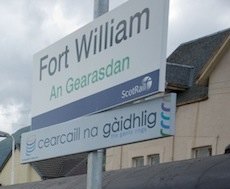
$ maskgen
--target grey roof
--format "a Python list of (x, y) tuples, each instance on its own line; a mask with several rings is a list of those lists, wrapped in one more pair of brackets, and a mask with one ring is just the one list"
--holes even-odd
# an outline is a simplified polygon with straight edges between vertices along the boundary
[(198, 76), (199, 73), (203, 67), (217, 51), (230, 34), (230, 29), (226, 29), (226, 30), (221, 31), (201, 38), (184, 43), (179, 46), (167, 59), (168, 62), (171, 62), (179, 64), (186, 65), (194, 67), (195, 71), (195, 76)]
[[(172, 87), (179, 88), (182, 90), (186, 90), (187, 89), (193, 85), (194, 73), (194, 68), (193, 66), (189, 66), (180, 64), (172, 63), (167, 63), (166, 66), (166, 77), (167, 85)], [(178, 73), (180, 74), (177, 74)]]
[(41, 177), (43, 179), (47, 179), (63, 177), (77, 175), (81, 174), (85, 174), (87, 169), (87, 159), (88, 153), (84, 153), (80, 154), (77, 154), (60, 157), (31, 163), (34, 168), (38, 173)]
[[(170, 89), (170, 86), (176, 86), (182, 89), (187, 88), (184, 92), (178, 92), (177, 104), (189, 103), (206, 99), (208, 96), (208, 85), (202, 86), (197, 86), (195, 82), (201, 73), (202, 69), (217, 52), (230, 34), (230, 29), (228, 29), (191, 41), (181, 44), (167, 59), (166, 80), (168, 84), (167, 88)], [(189, 65), (190, 69), (185, 70), (184, 67)], [(188, 84), (190, 82), (192, 82), (192, 86)], [(181, 67), (176, 66), (179, 64)], [(178, 64), (175, 66), (174, 64)]]
[[(229, 188), (230, 184), (229, 182), (230, 178), (230, 158), (229, 154), (227, 155), (223, 155), (215, 156), (207, 158), (199, 159), (193, 159), (189, 160), (166, 163), (150, 166), (138, 168), (133, 168), (114, 171), (106, 172), (103, 175), (103, 189), (151, 189), (155, 188), (160, 189), (171, 189), (175, 188), (177, 189), (181, 188), (192, 189), (216, 189), (218, 188), (225, 189)], [(86, 175), (78, 175), (80, 176), (75, 176), (56, 179), (52, 179), (45, 181), (23, 184), (12, 186), (0, 187), (3, 189), (86, 189)]]

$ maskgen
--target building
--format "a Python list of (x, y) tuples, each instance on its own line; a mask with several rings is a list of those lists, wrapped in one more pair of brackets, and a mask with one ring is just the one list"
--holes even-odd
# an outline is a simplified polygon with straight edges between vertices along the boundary
[[(15, 139), (15, 150), (14, 159), (15, 163), (14, 172), (14, 184), (31, 182), (44, 180), (53, 178), (57, 178), (69, 176), (82, 174), (86, 173), (87, 154), (86, 153), (74, 155), (71, 155), (59, 158), (55, 158), (24, 165), (20, 163), (20, 150), (21, 134), (30, 130), (29, 126), (19, 130), (12, 135)], [(9, 185), (11, 184), (11, 168), (12, 158), (11, 153), (12, 147), (12, 142), (10, 137), (0, 142), (0, 186)]]
[[(177, 93), (176, 132), (175, 136), (158, 139), (127, 145), (111, 148), (106, 150), (106, 170), (113, 170), (161, 163), (215, 155), (223, 154), (226, 148), (230, 143), (230, 108), (229, 110), (230, 95), (230, 28), (226, 30), (185, 43), (181, 45), (168, 57), (167, 62), (166, 79), (167, 83), (166, 88), (166, 92), (173, 92)], [(19, 183), (43, 180), (46, 179), (63, 177), (86, 173), (86, 166), (87, 154), (81, 154), (73, 155), (36, 162), (26, 165), (20, 165), (19, 161), (20, 137), (21, 133), (28, 131), (29, 126), (15, 133), (16, 143), (15, 150), (16, 154), (15, 183)], [(0, 184), (5, 185), (10, 184), (11, 159), (11, 144), (10, 139), (6, 139), (0, 142)]]
[(106, 170), (112, 170), (153, 164), (174, 161), (220, 154), (224, 153), (226, 146), (230, 144), (230, 109), (229, 107), (230, 101), (230, 29), (229, 29), (207, 36), (182, 44), (167, 58), (166, 82), (167, 80), (166, 92), (177, 92), (176, 130), (175, 136), (138, 143), (111, 148), (106, 151)]
[[(28, 131), (30, 129), (27, 127), (20, 130), (13, 134), (13, 136), (15, 139), (15, 144), (14, 163), (15, 165), (14, 170), (15, 180), (14, 178), (15, 183), (20, 183), (36, 181), (42, 180), (38, 174), (34, 169), (33, 167), (28, 164), (24, 165), (20, 165), (20, 152), (19, 148), (20, 144), (20, 139), (21, 133)], [(11, 153), (12, 155), (12, 141), (11, 137), (9, 137), (0, 142), (0, 185), (4, 186), (5, 185), (9, 185), (11, 184), (12, 158)]]

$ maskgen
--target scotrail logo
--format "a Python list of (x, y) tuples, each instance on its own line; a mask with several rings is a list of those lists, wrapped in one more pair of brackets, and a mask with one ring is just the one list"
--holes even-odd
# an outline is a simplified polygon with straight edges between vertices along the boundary
[(32, 152), (36, 149), (36, 136), (34, 135), (30, 136), (29, 136), (26, 141), (26, 155), (29, 156), (30, 156)]
[(122, 90), (122, 99), (130, 97), (134, 95), (139, 94), (146, 91), (150, 90), (152, 86), (152, 78), (149, 76), (145, 76), (147, 77), (144, 77), (141, 81), (140, 85), (136, 85), (133, 87), (127, 90)]
[(146, 90), (150, 90), (152, 86), (152, 81), (151, 77), (147, 76), (142, 80), (142, 85), (146, 87)]

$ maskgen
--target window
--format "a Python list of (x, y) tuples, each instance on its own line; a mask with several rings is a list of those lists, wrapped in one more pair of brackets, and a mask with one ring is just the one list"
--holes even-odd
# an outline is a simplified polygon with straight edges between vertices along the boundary
[(212, 155), (212, 150), (211, 146), (204, 146), (206, 147), (193, 148), (192, 152), (193, 150), (193, 156), (194, 158), (207, 157)]
[(144, 166), (144, 157), (142, 156), (138, 156), (140, 157), (136, 157), (132, 158), (132, 166), (135, 167), (139, 167)]
[(147, 157), (148, 165), (153, 165), (161, 163), (160, 162), (160, 155), (158, 154), (151, 154), (153, 155), (148, 155)]

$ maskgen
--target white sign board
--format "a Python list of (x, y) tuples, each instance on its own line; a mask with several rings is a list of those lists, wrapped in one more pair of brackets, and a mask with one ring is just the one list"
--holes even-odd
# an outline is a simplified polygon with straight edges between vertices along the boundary
[(104, 15), (82, 28), (69, 35), (52, 45), (34, 55), (33, 70), (32, 120), (32, 128), (33, 130), (71, 120), (84, 115), (89, 114), (110, 108), (160, 91), (164, 91), (165, 83), (166, 52), (168, 17), (168, 8), (169, 4), (168, 0), (132, 0)]
[(56, 157), (90, 151), (141, 141), (157, 138), (174, 135), (175, 131), (175, 118), (176, 96), (175, 94), (171, 94), (141, 103), (114, 110), (87, 116), (56, 125), (55, 129), (52, 127), (48, 127), (29, 132), (22, 134), (21, 145), (21, 162), (24, 163), (36, 161)]

